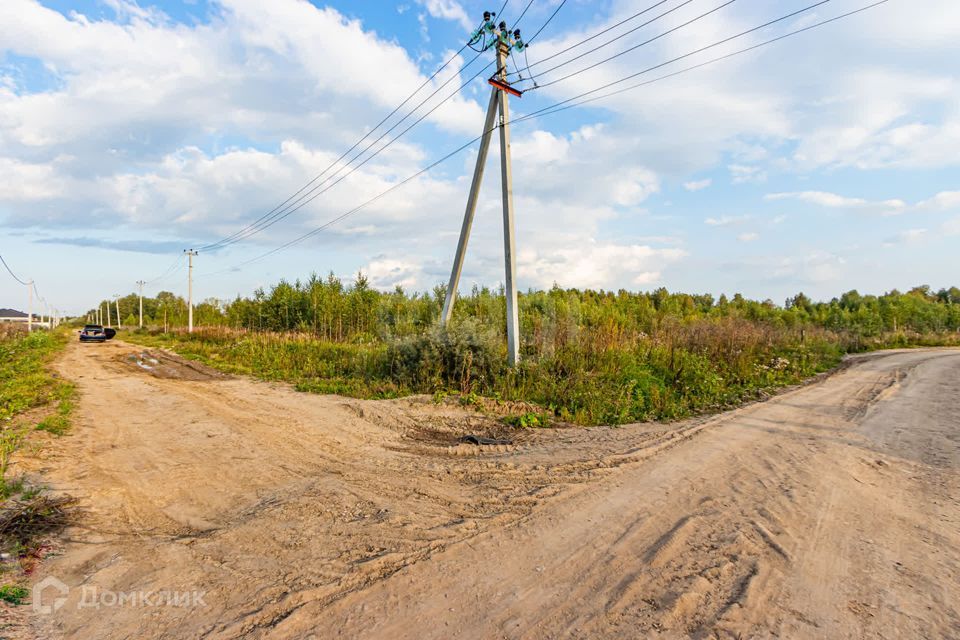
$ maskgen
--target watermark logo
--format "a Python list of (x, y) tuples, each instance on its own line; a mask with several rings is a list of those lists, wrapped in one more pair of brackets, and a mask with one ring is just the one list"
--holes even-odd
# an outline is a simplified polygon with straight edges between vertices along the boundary
[[(60, 580), (53, 576), (50, 576), (35, 584), (32, 590), (32, 606), (34, 611), (41, 614), (50, 614), (60, 609), (66, 602), (66, 597), (69, 592), (69, 587)], [(44, 599), (45, 592), (47, 592), (47, 600)]]
[[(207, 607), (204, 597), (207, 592), (196, 590), (186, 591), (162, 590), (115, 591), (104, 589), (89, 585), (84, 585), (81, 590), (79, 599), (76, 605), (77, 609), (91, 608), (130, 607)], [(32, 592), (32, 605), (35, 612), (45, 615), (51, 614), (61, 609), (66, 603), (70, 588), (58, 578), (50, 576), (34, 585)]]

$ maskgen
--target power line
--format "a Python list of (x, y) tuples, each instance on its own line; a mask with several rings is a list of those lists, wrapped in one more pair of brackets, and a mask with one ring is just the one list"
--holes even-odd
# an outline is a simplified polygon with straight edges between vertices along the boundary
[[(538, 117), (552, 114), (627, 92), (627, 91), (668, 79), (757, 49), (809, 30), (825, 25), (867, 10), (890, 1), (888, 0), (881, 0), (875, 3), (815, 24), (801, 28), (737, 51), (705, 61), (653, 79), (621, 88), (611, 92), (562, 106), (554, 105), (545, 112), (536, 112), (536, 115), (530, 114), (514, 121), (519, 123), (530, 117)], [(658, 65), (648, 70), (653, 70), (664, 65)], [(594, 90), (586, 93), (592, 93), (598, 90)]]
[[(727, 0), (726, 2), (679, 25), (636, 45), (630, 47), (616, 54), (563, 77), (540, 84), (537, 88), (543, 88), (557, 83), (584, 72), (600, 66), (669, 35), (714, 13), (734, 3), (737, 0)], [(575, 61), (593, 52), (587, 52), (544, 71), (540, 75), (546, 74)], [(670, 11), (678, 9), (693, 0), (688, 0)], [(623, 36), (619, 36), (600, 47), (611, 43)], [(647, 23), (664, 16), (668, 11)], [(822, 4), (831, 0), (823, 0)]]
[[(531, 38), (527, 40), (523, 48), (525, 67), (522, 71), (529, 71), (530, 67), (530, 63), (527, 54), (530, 45), (550, 23), (556, 16), (568, 0), (562, 0), (553, 12), (544, 23)], [(514, 61), (517, 68), (516, 73), (520, 81), (524, 80), (523, 76), (518, 64)], [(530, 80), (534, 82), (536, 87), (535, 76), (531, 75)], [(513, 58), (513, 53), (511, 50), (511, 58)]]
[[(223, 241), (200, 249), (223, 248), (251, 237), (284, 219), (307, 203), (324, 193), (350, 175), (358, 168), (381, 153), (442, 105), (457, 95), (462, 88), (484, 73), (493, 63), (489, 63), (464, 83), (457, 87), (456, 91), (437, 104), (411, 126), (407, 128), (361, 163), (339, 178), (336, 177), (392, 132), (434, 97), (451, 82), (460, 76), (452, 76), (441, 85), (409, 112), (332, 174), (291, 202), (271, 215), (268, 220), (254, 225), (246, 231), (227, 241)], [(480, 57), (479, 52), (463, 69), (467, 68)], [(337, 178), (333, 183), (328, 183)]]
[(12, 278), (22, 285), (29, 286), (33, 283), (24, 281), (14, 274), (14, 273), (0, 254), (0, 261), (6, 269)]
[(181, 264), (184, 257), (181, 253), (162, 273), (160, 276), (144, 282), (147, 285), (155, 283), (165, 279), (170, 276), (178, 270), (178, 265), (182, 266)]
[[(611, 26), (604, 29), (551, 55), (537, 61), (528, 66), (527, 69), (538, 66), (550, 60), (560, 56), (617, 28), (637, 18), (670, 1), (671, 0), (661, 0), (651, 6), (632, 15)], [(662, 14), (649, 22), (645, 23), (626, 32), (617, 38), (618, 39), (627, 35), (647, 25), (666, 14)], [(680, 5), (673, 10), (679, 9), (682, 5)], [(542, 72), (534, 75), (542, 75)], [(616, 40), (611, 40), (608, 43)]]
[(530, 38), (525, 41), (528, 47), (540, 34), (550, 23), (567, 2), (567, 0), (562, 0), (551, 15), (535, 34)]
[[(850, 12), (803, 27), (750, 47), (623, 89), (574, 104), (572, 102), (668, 65), (778, 22), (785, 20), (801, 12), (825, 3), (821, 2), (804, 9), (680, 56), (594, 89), (509, 121), (513, 124), (559, 112), (563, 110), (667, 79), (774, 43), (787, 38), (846, 18), (889, 2), (888, 0), (879, 1)], [(310, 238), (348, 217), (367, 207), (385, 196), (415, 179), (468, 148), (488, 133), (498, 128), (499, 124), (485, 132), (363, 203), (304, 234), (265, 253), (226, 269), (207, 274), (212, 275), (228, 272), (258, 261)]]
[[(217, 242), (202, 246), (202, 251), (226, 247), (251, 237), (282, 220), (334, 186), (353, 173), (361, 166), (378, 155), (413, 128), (409, 127), (365, 160), (359, 165), (324, 188), (324, 186), (366, 153), (441, 91), (445, 87), (458, 76), (452, 76), (443, 83), (402, 118), (328, 177), (308, 190), (307, 189), (354, 150), (361, 143), (395, 114), (415, 95), (465, 49), (466, 44), (399, 106), (369, 132), (316, 177), (280, 205), (246, 227)], [(458, 88), (456, 92), (446, 98), (413, 124), (416, 125), (439, 108), (443, 104), (457, 95), (462, 88), (484, 73), (491, 64), (488, 64)], [(479, 57), (479, 53), (461, 69), (464, 70), (471, 66)], [(500, 9), (501, 15), (510, 0), (505, 0)], [(533, 1), (531, 1), (522, 13), (526, 13)], [(319, 194), (315, 192), (322, 188)]]
[[(448, 101), (458, 95), (460, 90), (485, 72), (494, 63), (488, 63), (469, 79), (458, 87), (455, 92), (449, 95), (394, 138), (349, 171), (335, 180), (332, 184), (327, 184), (383, 139), (411, 116), (438, 93), (457, 76), (452, 76), (402, 118), (321, 183), (316, 185), (298, 198), (287, 206), (271, 215), (267, 221), (252, 225), (247, 231), (234, 234), (233, 238), (209, 245), (205, 248), (222, 248), (246, 239), (276, 224), (332, 188), (377, 156)], [(566, 1), (564, 0), (537, 32), (534, 37), (553, 19)], [(518, 18), (517, 25), (532, 4), (531, 0)], [(480, 56), (479, 52), (464, 68), (468, 68)], [(506, 1), (500, 10), (507, 5)]]
[[(831, 0), (821, 0), (821, 1), (776, 19), (770, 21), (690, 52), (632, 74), (625, 77), (556, 104), (553, 107), (564, 104), (629, 80), (652, 71), (703, 52), (785, 20), (824, 4)], [(540, 86), (547, 86), (585, 72), (594, 67), (591, 66), (554, 81)], [(541, 113), (552, 107), (548, 107), (537, 111), (530, 115)], [(871, 8), (887, 1), (882, 1), (863, 9)], [(851, 15), (860, 11), (856, 11), (849, 14)]]
[[(411, 100), (426, 86), (432, 81), (454, 60), (466, 49), (468, 45), (464, 45), (448, 59), (428, 78), (402, 102), (331, 164), (292, 195), (273, 209), (242, 229), (217, 242), (203, 246), (201, 249), (208, 250), (232, 243), (233, 239), (251, 229), (269, 217), (283, 207), (322, 177), (354, 150), (406, 105)], [(464, 68), (474, 62), (470, 61)], [(435, 91), (427, 100), (437, 93)], [(505, 0), (504, 8), (509, 0)], [(417, 107), (422, 106), (423, 102)]]
[(517, 28), (525, 15), (535, 0), (530, 0), (517, 19), (513, 22), (513, 28)]
[[(234, 242), (238, 242), (264, 230), (286, 218), (328, 191), (357, 171), (383, 152), (451, 99), (457, 96), (462, 88), (484, 73), (493, 63), (491, 62), (462, 84), (452, 93), (425, 113), (383, 146), (358, 164), (329, 184), (325, 181), (308, 192), (274, 218), (253, 232)], [(392, 128), (371, 144), (375, 144), (384, 138), (394, 128)], [(350, 161), (352, 162), (361, 156), (363, 152)], [(349, 164), (340, 169), (337, 173), (346, 168)]]

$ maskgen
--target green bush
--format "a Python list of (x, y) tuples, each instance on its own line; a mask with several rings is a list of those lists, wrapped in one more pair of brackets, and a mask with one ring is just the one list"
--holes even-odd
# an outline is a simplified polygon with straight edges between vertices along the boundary
[(444, 389), (455, 389), (464, 395), (476, 390), (491, 390), (504, 370), (504, 355), (497, 336), (493, 331), (480, 328), (475, 321), (466, 321), (449, 327), (435, 326), (420, 335), (392, 340), (388, 345), (386, 355), (389, 376), (399, 384), (423, 392), (432, 392)]

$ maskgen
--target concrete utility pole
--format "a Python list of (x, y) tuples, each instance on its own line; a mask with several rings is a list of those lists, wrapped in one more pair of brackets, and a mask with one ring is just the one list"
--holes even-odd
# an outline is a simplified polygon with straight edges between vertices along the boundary
[[(474, 42), (487, 33), (494, 34), (497, 59), (497, 73), (489, 81), (493, 88), (486, 116), (480, 148), (468, 198), (463, 222), (442, 312), (441, 323), (447, 325), (451, 319), (464, 260), (488, 153), (491, 136), (494, 128), (499, 128), (500, 135), (502, 200), (504, 233), (506, 320), (509, 364), (514, 367), (519, 359), (519, 329), (514, 216), (510, 138), (509, 93), (518, 97), (522, 94), (507, 83), (507, 59), (513, 46), (522, 51), (526, 46), (520, 38), (519, 30), (510, 32), (503, 21), (496, 27), (492, 26), (490, 13), (484, 15), (484, 26), (474, 34)], [(499, 120), (495, 125), (495, 118), (499, 110)]]
[(188, 255), (189, 266), (188, 271), (188, 332), (192, 334), (193, 328), (193, 309), (192, 286), (193, 260), (194, 256), (198, 255), (197, 251), (191, 249), (184, 252)]
[(31, 280), (28, 285), (28, 296), (29, 300), (28, 305), (28, 332), (32, 332), (33, 316), (33, 281)]
[[(502, 200), (503, 208), (506, 302), (507, 323), (508, 359), (510, 366), (515, 366), (519, 359), (519, 349), (518, 338), (519, 328), (517, 304), (518, 300), (516, 285), (515, 238), (512, 180), (512, 169), (510, 145), (509, 108), (507, 92), (499, 88), (500, 132)], [(501, 81), (506, 82), (507, 57), (511, 48), (509, 43), (499, 42), (497, 50), (497, 64)]]
[(141, 280), (136, 282), (139, 288), (139, 328), (142, 329), (143, 327), (143, 287), (145, 284), (145, 282)]
[(109, 308), (109, 302), (106, 302), (106, 314), (104, 315), (101, 307), (101, 319), (106, 318), (106, 325), (103, 325), (108, 327), (112, 326), (111, 321), (111, 316)]
[(120, 297), (119, 294), (114, 294), (115, 304), (116, 315), (118, 324), (118, 330), (122, 328), (122, 324), (120, 315), (119, 302)]

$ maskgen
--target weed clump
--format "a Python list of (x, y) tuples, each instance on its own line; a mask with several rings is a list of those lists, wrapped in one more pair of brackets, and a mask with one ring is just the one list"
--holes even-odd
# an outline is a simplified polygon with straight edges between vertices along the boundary
[(504, 369), (504, 355), (497, 336), (493, 331), (481, 328), (476, 322), (470, 320), (448, 327), (436, 325), (422, 334), (393, 340), (388, 345), (385, 356), (390, 377), (400, 385), (424, 392), (432, 392), (454, 389), (465, 395), (492, 388)]

